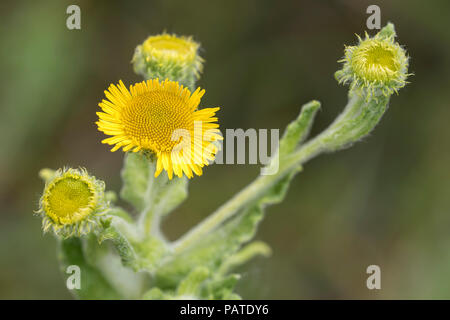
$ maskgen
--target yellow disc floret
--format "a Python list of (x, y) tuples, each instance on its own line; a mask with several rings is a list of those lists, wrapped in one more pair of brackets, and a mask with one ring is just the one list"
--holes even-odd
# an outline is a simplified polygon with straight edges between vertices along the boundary
[(104, 183), (87, 174), (86, 170), (82, 169), (63, 169), (56, 172), (52, 178), (47, 182), (42, 196), (40, 202), (40, 208), (38, 212), (43, 218), (43, 228), (45, 232), (51, 229), (57, 234), (66, 237), (74, 235), (78, 236), (88, 233), (91, 229), (98, 221), (98, 216), (103, 215), (106, 207), (104, 196)]
[(157, 151), (170, 151), (177, 142), (171, 139), (172, 133), (177, 129), (184, 129), (189, 130), (193, 125), (193, 117), (192, 110), (182, 107), (187, 100), (175, 93), (169, 93), (162, 91), (152, 91), (150, 92), (145, 92), (132, 98), (129, 103), (129, 107), (123, 109), (122, 119), (124, 127), (124, 132), (129, 136), (142, 143), (143, 147)]
[(54, 220), (59, 222), (62, 224), (68, 224), (76, 222), (85, 218), (89, 211), (84, 209), (89, 207), (90, 202), (94, 199), (94, 192), (88, 182), (82, 180), (78, 178), (65, 178), (59, 180), (53, 184), (49, 190), (48, 189), (49, 194), (47, 198), (46, 207), (48, 213)]
[(151, 36), (146, 39), (142, 45), (142, 49), (146, 54), (152, 55), (156, 58), (161, 58), (163, 57), (170, 58), (189, 63), (192, 63), (196, 59), (197, 51), (199, 47), (199, 44), (195, 42), (190, 38), (182, 37), (178, 37), (174, 35), (162, 34), (163, 35)]
[(117, 85), (111, 85), (105, 93), (108, 100), (103, 100), (99, 105), (103, 111), (97, 113), (100, 119), (97, 123), (99, 130), (112, 137), (103, 140), (102, 142), (113, 145), (112, 152), (122, 147), (124, 151), (148, 151), (157, 156), (157, 170), (155, 175), (157, 177), (164, 168), (171, 180), (173, 173), (180, 177), (184, 174), (189, 178), (193, 176), (193, 172), (199, 175), (203, 174), (201, 168), (213, 160), (218, 149), (212, 142), (221, 139), (215, 114), (219, 107), (196, 110), (205, 91), (198, 89), (192, 93), (187, 89), (175, 82), (167, 80), (160, 83), (158, 79), (154, 79), (131, 85), (129, 91), (121, 81)]

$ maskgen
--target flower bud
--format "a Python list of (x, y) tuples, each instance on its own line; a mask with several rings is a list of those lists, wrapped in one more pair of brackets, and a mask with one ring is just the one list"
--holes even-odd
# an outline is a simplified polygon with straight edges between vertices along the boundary
[(343, 68), (335, 74), (338, 81), (345, 84), (350, 82), (350, 90), (359, 89), (368, 99), (382, 95), (389, 96), (406, 85), (408, 75), (408, 58), (404, 50), (394, 39), (396, 35), (393, 25), (389, 23), (385, 28), (372, 38), (366, 33), (365, 38), (361, 39), (358, 35), (359, 43), (355, 46), (347, 46), (345, 49), (345, 57), (339, 61), (344, 63)]
[(149, 37), (140, 45), (137, 46), (132, 61), (136, 73), (141, 75), (146, 79), (153, 79), (158, 78), (163, 80), (168, 79), (172, 81), (176, 81), (192, 90), (196, 81), (199, 77), (203, 67), (203, 60), (198, 53), (200, 46), (197, 42), (193, 41), (191, 37), (180, 37), (163, 33), (163, 34)]
[(103, 181), (98, 180), (94, 177), (89, 175), (85, 169), (77, 169), (67, 168), (57, 170), (50, 179), (46, 181), (44, 191), (40, 201), (40, 208), (36, 213), (42, 217), (42, 222), (44, 233), (51, 229), (57, 235), (67, 238), (73, 236), (81, 236), (90, 232), (99, 224), (101, 216), (105, 214), (108, 205), (105, 199), (104, 192), (105, 186)]

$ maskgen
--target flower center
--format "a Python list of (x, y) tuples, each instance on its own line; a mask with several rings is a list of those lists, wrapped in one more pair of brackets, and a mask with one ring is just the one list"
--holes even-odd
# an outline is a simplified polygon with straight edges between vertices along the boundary
[[(122, 115), (122, 121), (124, 125), (124, 130), (126, 134), (143, 146), (154, 151), (171, 151), (174, 146), (178, 143), (179, 139), (175, 139), (175, 137), (180, 137), (184, 134), (175, 134), (176, 129), (182, 129), (190, 131), (193, 127), (193, 115), (186, 102), (183, 98), (176, 94), (158, 90), (147, 92), (132, 98), (124, 109)], [(175, 132), (173, 141), (172, 136)]]
[(79, 209), (87, 208), (94, 195), (88, 184), (84, 181), (79, 179), (71, 178), (66, 177), (56, 182), (49, 191), (49, 195), (48, 200), (49, 208), (48, 212), (51, 214), (53, 219), (65, 224), (68, 220), (73, 223), (74, 218), (77, 218), (76, 221), (88, 214), (90, 212), (86, 210), (85, 214)]
[(380, 67), (387, 68), (393, 70), (394, 70), (395, 66), (394, 63), (394, 54), (389, 50), (387, 50), (381, 47), (375, 47), (368, 53), (367, 58), (367, 63), (370, 65), (379, 65)]
[(354, 63), (355, 71), (359, 73), (363, 77), (369, 81), (388, 81), (392, 79), (395, 73), (399, 71), (399, 66), (396, 62), (396, 52), (385, 43), (366, 43), (366, 45), (363, 43), (357, 50), (355, 53)]
[(157, 50), (163, 54), (172, 55), (182, 55), (186, 56), (192, 53), (192, 45), (185, 40), (172, 37), (162, 36), (164, 37), (153, 37), (144, 42), (144, 50), (150, 51), (152, 50)]

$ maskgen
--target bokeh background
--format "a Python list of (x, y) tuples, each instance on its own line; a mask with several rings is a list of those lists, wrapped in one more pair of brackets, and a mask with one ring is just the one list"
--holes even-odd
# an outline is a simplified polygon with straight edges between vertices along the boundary
[[(132, 72), (130, 61), (135, 47), (148, 36), (164, 30), (193, 37), (202, 43), (206, 66), (199, 85), (207, 89), (203, 107), (220, 106), (221, 128), (282, 128), (298, 114), (300, 105), (314, 98), (324, 103), (313, 129), (313, 135), (325, 128), (341, 110), (346, 101), (347, 88), (338, 85), (333, 77), (345, 45), (355, 43), (355, 33), (364, 33), (368, 4), (379, 4), (383, 25), (389, 20), (395, 23), (400, 43), (406, 46), (411, 57), (411, 83), (392, 99), (390, 109), (372, 135), (348, 150), (321, 156), (307, 163), (303, 172), (295, 178), (285, 201), (268, 209), (267, 217), (259, 227), (258, 238), (270, 244), (274, 252), (270, 259), (258, 258), (240, 269), (244, 276), (237, 290), (244, 298), (263, 299), (337, 299), (450, 298), (450, 33), (449, 28), (450, 2), (445, 0), (426, 2), (417, 0), (399, 1), (270, 1), (266, 0), (188, 1), (2, 1), (0, 5), (0, 190), (0, 299), (71, 299), (57, 264), (54, 237), (42, 234), (39, 218), (34, 215), (43, 186), (36, 173), (43, 167), (85, 166), (96, 176), (105, 180), (109, 189), (119, 190), (123, 152), (112, 153), (100, 141), (103, 137), (95, 126), (97, 106), (107, 85), (122, 79), (126, 84), (142, 80)], [(175, 239), (253, 179), (260, 172), (256, 165), (215, 165), (207, 169), (204, 175), (191, 181), (189, 198), (163, 225), (171, 240)], [(382, 290), (366, 289), (366, 267), (373, 264), (380, 265), (382, 274)], [(74, 3), (81, 7), (81, 30), (66, 29), (66, 7)]]

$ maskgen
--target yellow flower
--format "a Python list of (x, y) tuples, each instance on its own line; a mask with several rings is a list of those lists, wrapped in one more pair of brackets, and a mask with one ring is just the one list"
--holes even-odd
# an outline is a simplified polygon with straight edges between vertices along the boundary
[(181, 37), (164, 33), (163, 34), (149, 37), (140, 45), (136, 49), (132, 61), (136, 72), (147, 79), (152, 79), (157, 78), (173, 80), (191, 88), (199, 77), (203, 67), (203, 60), (198, 53), (200, 47), (199, 43), (193, 41), (191, 37)]
[(343, 69), (336, 73), (337, 79), (342, 83), (350, 82), (352, 91), (355, 88), (361, 88), (366, 91), (368, 98), (381, 94), (386, 96), (390, 95), (406, 85), (406, 80), (408, 76), (408, 58), (403, 48), (394, 40), (395, 32), (392, 25), (388, 24), (385, 31), (371, 37), (366, 33), (365, 39), (361, 39), (358, 35), (359, 44), (355, 46), (348, 46), (345, 50), (345, 58), (339, 61), (344, 63)]
[(208, 108), (196, 110), (205, 91), (199, 88), (192, 93), (187, 89), (175, 82), (167, 80), (160, 82), (157, 78), (132, 85), (129, 90), (125, 86), (121, 80), (117, 86), (113, 84), (104, 92), (108, 100), (103, 100), (99, 105), (103, 111), (97, 113), (99, 120), (97, 124), (99, 130), (112, 137), (105, 139), (101, 142), (114, 146), (111, 151), (115, 151), (122, 147), (124, 152), (131, 151), (148, 151), (157, 156), (155, 178), (159, 175), (163, 169), (167, 171), (170, 180), (174, 174), (181, 178), (183, 173), (189, 178), (193, 177), (193, 173), (201, 175), (203, 166), (208, 165), (210, 161), (214, 160), (218, 148), (213, 142), (222, 138), (218, 129), (217, 119), (215, 114), (220, 108)]
[(104, 196), (104, 183), (89, 175), (85, 169), (70, 169), (57, 170), (46, 183), (43, 194), (40, 200), (40, 207), (37, 213), (41, 215), (43, 219), (43, 228), (46, 233), (50, 228), (57, 234), (66, 238), (74, 235), (79, 236), (89, 233), (95, 225), (99, 224), (99, 217), (105, 214), (107, 206)]

